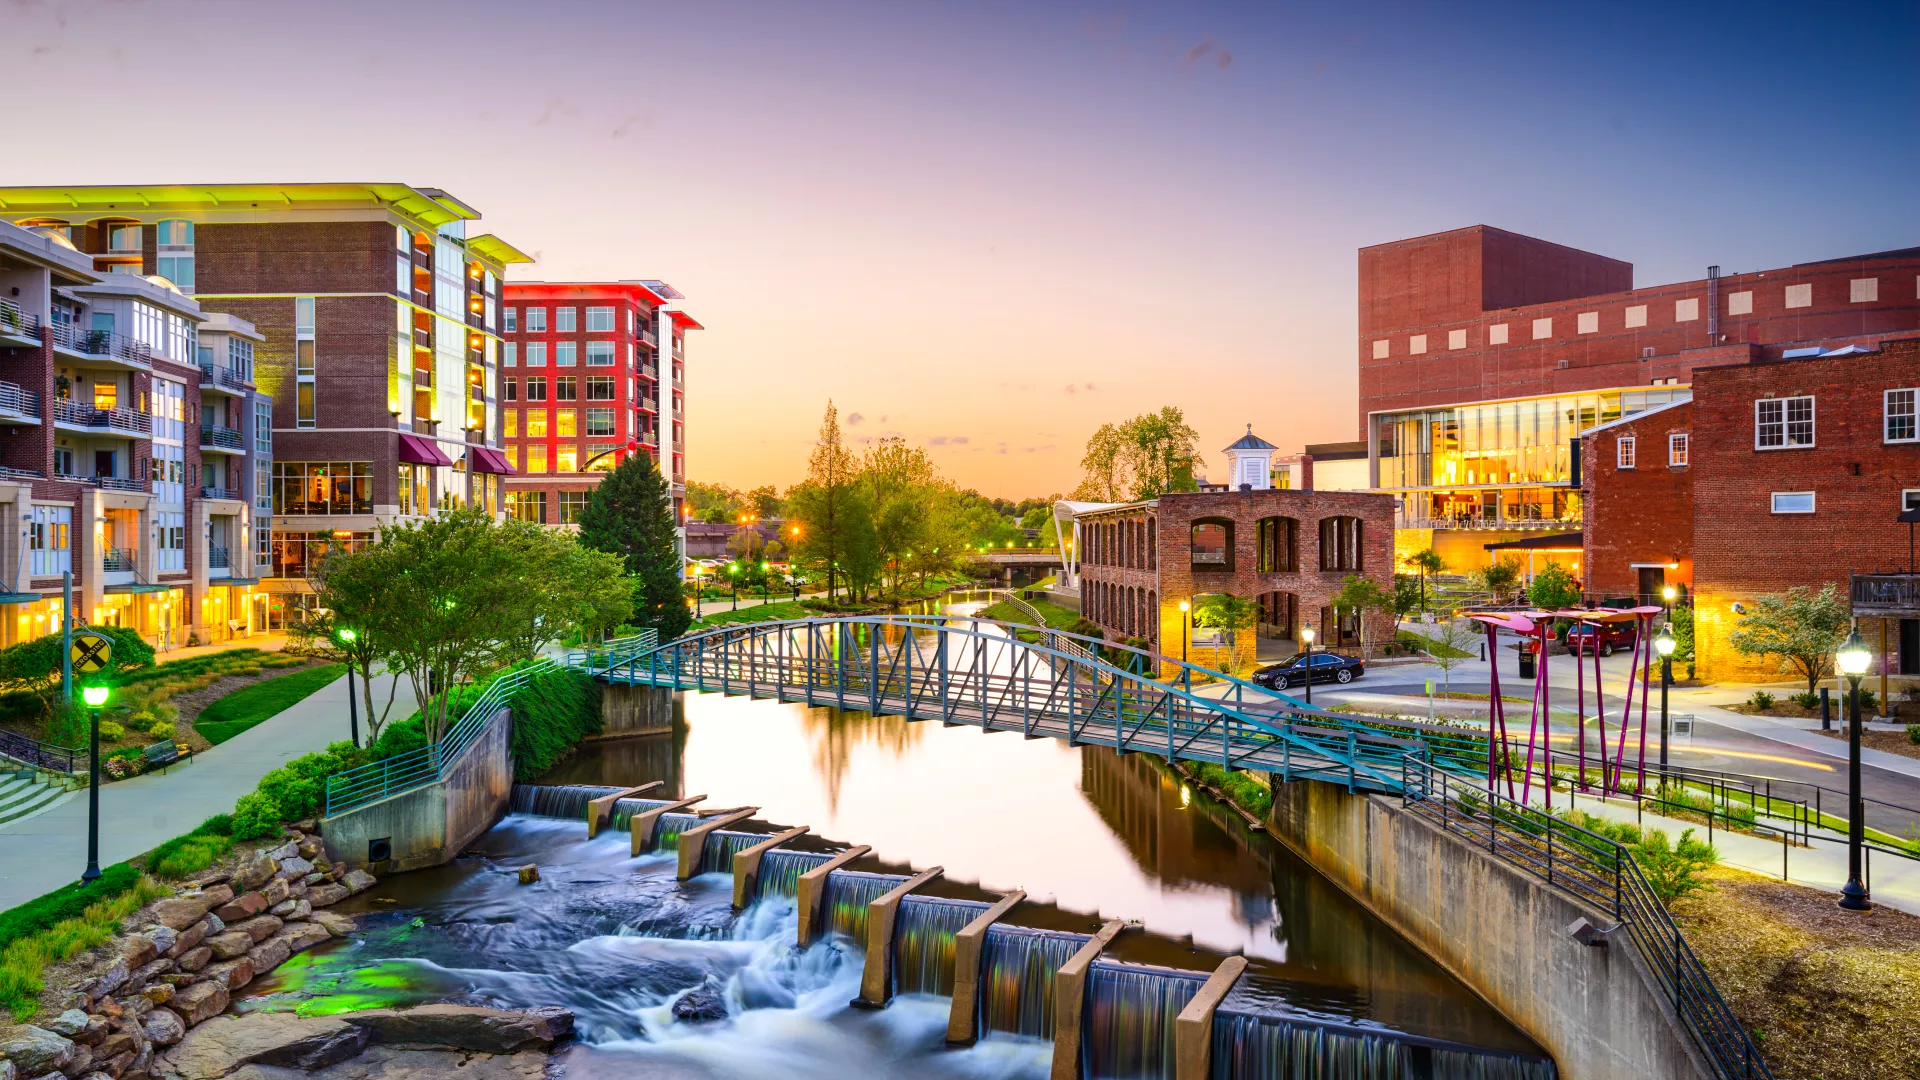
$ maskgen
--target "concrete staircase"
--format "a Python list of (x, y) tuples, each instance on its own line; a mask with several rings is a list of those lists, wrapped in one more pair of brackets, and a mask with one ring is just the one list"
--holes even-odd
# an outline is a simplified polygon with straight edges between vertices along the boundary
[(73, 790), (71, 782), (53, 774), (35, 770), (21, 769), (17, 771), (0, 771), (0, 825), (31, 816), (53, 806)]

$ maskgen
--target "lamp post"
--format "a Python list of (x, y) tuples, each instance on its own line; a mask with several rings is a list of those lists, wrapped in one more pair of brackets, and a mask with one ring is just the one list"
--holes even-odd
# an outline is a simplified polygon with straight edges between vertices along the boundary
[(763, 604), (767, 603), (769, 599), (768, 593), (770, 581), (770, 562), (766, 560), (761, 560), (760, 569), (762, 574), (763, 596)]
[(694, 567), (694, 577), (696, 606), (696, 621), (702, 617), (703, 584), (701, 579), (705, 568), (700, 564), (696, 563)]
[(1182, 620), (1182, 663), (1186, 664), (1188, 657), (1188, 641), (1190, 637), (1190, 632), (1191, 619), (1190, 615), (1191, 605), (1189, 601), (1182, 599), (1178, 605)]
[(1663, 607), (1670, 617), (1670, 611), (1677, 597), (1677, 588), (1672, 585), (1667, 585), (1662, 588)]
[[(360, 745), (357, 718), (357, 704), (354, 688), (354, 669), (350, 656), (347, 666), (347, 681), (349, 697), (350, 733), (352, 743), (357, 749)], [(342, 627), (335, 633), (342, 645), (350, 648), (357, 639), (357, 632), (349, 627)]]
[[(1660, 713), (1660, 744), (1659, 763), (1663, 795), (1667, 779), (1669, 727), (1668, 699), (1672, 678), (1672, 659), (1677, 643), (1671, 631), (1671, 623), (1667, 623), (1652, 644), (1661, 658), (1662, 672)], [(1667, 591), (1671, 600), (1672, 590), (1670, 586)]]
[(1305, 662), (1303, 666), (1303, 678), (1305, 686), (1305, 702), (1311, 706), (1312, 658), (1312, 644), (1315, 636), (1315, 632), (1312, 626), (1303, 624), (1300, 631), (1300, 635), (1304, 648)]
[(1836, 668), (1851, 684), (1849, 712), (1849, 879), (1843, 887), (1839, 906), (1848, 910), (1863, 911), (1870, 910), (1869, 893), (1862, 881), (1862, 851), (1864, 840), (1864, 820), (1861, 786), (1861, 724), (1859, 694), (1860, 684), (1871, 662), (1871, 653), (1859, 635), (1857, 626), (1836, 654)]
[(100, 710), (108, 701), (110, 690), (105, 686), (88, 686), (83, 689), (82, 696), (90, 714), (90, 764), (88, 854), (87, 865), (82, 877), (82, 883), (91, 883), (101, 876), (98, 858), (99, 797), (100, 779)]
[(729, 566), (732, 609), (737, 611), (738, 591), (738, 578), (740, 567), (738, 562), (731, 562)]

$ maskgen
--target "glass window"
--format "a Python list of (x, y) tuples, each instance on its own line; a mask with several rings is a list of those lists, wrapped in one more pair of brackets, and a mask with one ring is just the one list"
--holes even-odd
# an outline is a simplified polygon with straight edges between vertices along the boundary
[(506, 438), (513, 438), (518, 436), (518, 419), (520, 414), (519, 410), (503, 410), (502, 418), (503, 422), (502, 436)]
[(525, 472), (532, 474), (543, 474), (547, 472), (547, 454), (545, 444), (532, 444), (526, 446), (526, 463)]
[(158, 222), (156, 226), (156, 244), (161, 247), (191, 247), (194, 242), (194, 222), (182, 219), (172, 219)]
[(508, 378), (503, 381), (503, 396), (502, 400), (511, 402), (517, 400), (518, 379)]
[(557, 446), (555, 472), (576, 472), (577, 468), (578, 450), (573, 444)]
[(312, 428), (317, 425), (315, 393), (315, 384), (311, 381), (301, 381), (296, 388), (296, 427)]
[(278, 461), (273, 463), (274, 500), (273, 513), (280, 516), (372, 513), (372, 464), (368, 462), (290, 462)]
[(504, 332), (511, 333), (518, 332), (518, 308), (504, 308)]
[(586, 353), (587, 366), (612, 366), (615, 362), (615, 343), (608, 341), (587, 342)]
[(1344, 570), (1357, 571), (1363, 569), (1363, 522), (1357, 517), (1337, 516), (1322, 519), (1319, 524), (1320, 538), (1320, 561), (1322, 570)]
[(164, 255), (156, 257), (156, 273), (172, 282), (184, 292), (192, 292), (194, 288), (194, 273), (195, 259), (190, 255)]
[(1620, 437), (1617, 441), (1617, 468), (1625, 470), (1635, 469), (1635, 437)]
[(547, 347), (545, 342), (528, 342), (526, 345), (525, 366), (531, 368), (544, 368), (547, 364)]
[(314, 328), (314, 299), (309, 297), (295, 298), (295, 331), (311, 333)]
[(615, 331), (614, 307), (588, 307), (586, 311), (587, 323), (587, 332), (611, 332)]
[(546, 309), (542, 307), (530, 307), (525, 310), (526, 321), (525, 331), (529, 333), (546, 333)]
[(555, 311), (555, 332), (560, 333), (571, 333), (576, 332), (576, 309), (572, 307), (557, 307)]
[(526, 436), (530, 438), (545, 438), (548, 433), (548, 412), (543, 409), (538, 410), (531, 410), (526, 413)]
[(1193, 524), (1191, 528), (1191, 567), (1197, 571), (1230, 571), (1232, 567), (1231, 547), (1232, 543), (1232, 524), (1224, 522), (1202, 521)]
[(589, 444), (587, 451), (588, 471), (604, 472), (613, 470), (618, 463), (617, 444)]
[(1669, 466), (1686, 466), (1688, 462), (1689, 448), (1688, 437), (1687, 433), (1672, 433), (1669, 437)]
[(526, 381), (526, 401), (531, 402), (543, 402), (547, 400), (547, 380), (543, 377), (528, 377)]
[(1920, 397), (1920, 389), (1897, 389), (1885, 391), (1884, 426), (1884, 440), (1890, 442), (1916, 441), (1920, 436), (1916, 428), (1916, 399)]
[(544, 524), (546, 520), (546, 493), (542, 491), (509, 491), (506, 498), (506, 507), (509, 517), (520, 521), (538, 524)]
[(501, 366), (508, 367), (517, 366), (518, 350), (518, 343), (512, 342), (506, 342), (503, 346)]
[(586, 410), (586, 427), (585, 434), (589, 436), (610, 436), (616, 433), (614, 427), (615, 421), (614, 410), (610, 408), (591, 408)]
[(1762, 399), (1755, 402), (1755, 445), (1757, 449), (1773, 449), (1807, 447), (1815, 445), (1815, 422), (1814, 399), (1811, 395), (1785, 398)]
[(559, 497), (559, 524), (575, 524), (586, 505), (589, 493), (585, 491), (561, 491), (557, 493)]
[(556, 434), (561, 437), (573, 437), (578, 435), (577, 424), (577, 410), (570, 408), (562, 408), (557, 410), (556, 424), (557, 428)]
[(572, 367), (577, 365), (577, 343), (569, 341), (555, 343), (555, 367)]
[(1802, 492), (1774, 492), (1771, 497), (1771, 509), (1773, 514), (1810, 514), (1815, 512), (1815, 493), (1810, 491)]
[(554, 400), (559, 401), (571, 401), (576, 400), (577, 378), (570, 376), (556, 378)]
[(615, 400), (615, 379), (610, 376), (589, 376), (586, 381), (586, 400), (593, 401), (610, 401)]

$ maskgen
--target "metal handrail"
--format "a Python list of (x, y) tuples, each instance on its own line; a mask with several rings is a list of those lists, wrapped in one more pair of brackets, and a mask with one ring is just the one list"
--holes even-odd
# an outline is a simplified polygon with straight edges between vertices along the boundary
[(208, 551), (208, 568), (230, 568), (230, 550), (226, 547), (219, 547), (209, 546)]
[(141, 481), (108, 476), (92, 477), (92, 482), (97, 486), (103, 489), (145, 493), (149, 490), (147, 484)]
[(79, 770), (78, 762), (84, 751), (36, 740), (16, 732), (0, 729), (0, 756), (34, 767), (71, 774)]
[(47, 330), (54, 344), (74, 351), (91, 355), (112, 357), (135, 364), (150, 365), (152, 357), (151, 348), (145, 343), (108, 330), (84, 329), (74, 324), (57, 322), (48, 325)]
[(202, 363), (200, 367), (202, 384), (211, 384), (238, 390), (245, 390), (249, 385), (248, 380), (231, 368)]
[(241, 500), (241, 492), (237, 489), (209, 486), (202, 486), (201, 491), (201, 498), (208, 499)]
[(103, 570), (107, 572), (127, 572), (134, 571), (138, 553), (136, 549), (124, 549), (109, 547), (103, 552)]
[(39, 417), (41, 412), (41, 398), (39, 394), (28, 390), (12, 382), (0, 381), (0, 411), (17, 415)]
[(0, 330), (23, 336), (37, 336), (39, 324), (38, 316), (23, 311), (16, 302), (0, 296)]
[(236, 429), (210, 425), (200, 427), (200, 445), (237, 450), (245, 449), (241, 432)]
[(1596, 906), (1619, 923), (1641, 955), (1655, 983), (1721, 1080), (1764, 1080), (1773, 1076), (1743, 1025), (1736, 1018), (1627, 848), (1612, 840), (1446, 772), (1409, 755), (1402, 784), (1406, 807), (1442, 830), (1461, 837), (1515, 867)]
[(92, 429), (113, 429), (138, 432), (143, 435), (151, 434), (151, 418), (148, 414), (132, 409), (117, 407), (100, 409), (66, 398), (57, 398), (54, 403), (54, 420)]

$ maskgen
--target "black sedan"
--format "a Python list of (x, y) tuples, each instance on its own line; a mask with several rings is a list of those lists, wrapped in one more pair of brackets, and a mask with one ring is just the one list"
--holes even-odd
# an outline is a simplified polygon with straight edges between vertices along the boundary
[[(1358, 659), (1323, 653), (1312, 655), (1312, 682), (1325, 682), (1348, 683), (1364, 674), (1364, 662)], [(1255, 671), (1252, 678), (1255, 683), (1278, 691), (1305, 685), (1307, 668), (1305, 656), (1297, 655), (1287, 661)]]

